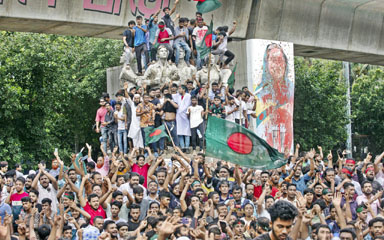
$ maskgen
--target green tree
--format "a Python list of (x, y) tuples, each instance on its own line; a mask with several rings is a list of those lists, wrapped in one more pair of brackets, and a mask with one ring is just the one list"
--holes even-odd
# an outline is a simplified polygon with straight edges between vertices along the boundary
[(383, 122), (384, 116), (384, 71), (383, 67), (371, 67), (367, 72), (359, 75), (354, 81), (352, 86), (351, 101), (353, 120), (353, 131), (355, 135), (368, 135), (368, 143), (369, 151), (376, 154), (381, 153), (384, 149), (384, 128)]
[(68, 37), (53, 35), (22, 33), (0, 32), (1, 39), (0, 44), (0, 95), (0, 159), (15, 163), (27, 163), (36, 166), (39, 161), (52, 159), (54, 148), (60, 148), (60, 153), (68, 161), (70, 153), (81, 148), (87, 141), (97, 148), (97, 135), (91, 130), (98, 104), (98, 99), (106, 88), (106, 68), (118, 65), (121, 52), (121, 42), (116, 40), (97, 39), (77, 37)]
[(308, 149), (322, 144), (323, 149), (332, 149), (340, 143), (346, 142), (346, 133), (345, 126), (346, 122), (346, 88), (343, 80), (340, 81), (342, 66), (341, 62), (313, 59), (309, 60), (299, 57), (295, 57), (295, 85), (294, 120), (294, 136), (295, 142), (301, 144), (302, 149)]

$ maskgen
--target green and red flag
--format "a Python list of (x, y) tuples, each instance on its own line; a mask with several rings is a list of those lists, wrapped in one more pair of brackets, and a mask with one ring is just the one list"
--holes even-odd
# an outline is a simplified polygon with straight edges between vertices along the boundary
[(194, 0), (198, 2), (196, 6), (198, 12), (205, 13), (213, 11), (221, 7), (222, 5), (222, 3), (220, 1), (216, 0)]
[(256, 169), (273, 169), (278, 168), (286, 164), (286, 160), (284, 159), (284, 155), (277, 150), (271, 147), (267, 142), (260, 138), (253, 132), (235, 123), (220, 118), (209, 116), (206, 134), (206, 155), (215, 158), (221, 159), (245, 167)]
[(200, 45), (196, 46), (198, 52), (199, 52), (201, 60), (202, 59), (203, 59), (208, 55), (211, 50), (212, 46), (212, 42), (213, 26), (213, 22), (211, 19), (210, 25), (207, 31), (204, 36), (204, 37)]
[(169, 137), (165, 129), (165, 127), (166, 126), (162, 125), (157, 128), (152, 127), (148, 127), (144, 129), (145, 135), (145, 145), (147, 145), (159, 141), (161, 138), (166, 137), (169, 139)]
[(227, 82), (227, 83), (229, 87), (229, 88), (233, 88), (234, 86), (235, 81), (235, 77), (237, 65), (237, 63), (236, 63), (234, 68), (233, 69), (231, 74)]

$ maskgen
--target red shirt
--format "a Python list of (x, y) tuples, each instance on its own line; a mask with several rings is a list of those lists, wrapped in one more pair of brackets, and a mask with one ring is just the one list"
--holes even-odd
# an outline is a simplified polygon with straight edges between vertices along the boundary
[[(254, 186), (254, 195), (257, 199), (261, 196), (262, 192), (262, 186)], [(275, 195), (278, 191), (278, 189), (274, 187), (272, 187), (272, 191), (270, 195), (274, 197)]]
[(87, 202), (83, 209), (85, 210), (83, 211), (85, 211), (91, 215), (90, 224), (93, 225), (93, 223), (94, 217), (99, 216), (103, 217), (104, 220), (106, 217), (106, 213), (104, 209), (103, 209), (101, 205), (100, 204), (97, 210), (95, 210), (90, 206), (88, 202)]
[(169, 34), (167, 30), (164, 28), (164, 31), (159, 30), (158, 41), (160, 43), (168, 43), (171, 41), (167, 40), (162, 42), (160, 40), (164, 38), (169, 38)]
[(146, 189), (147, 187), (147, 179), (148, 171), (150, 167), (151, 166), (147, 163), (141, 167), (139, 165), (135, 164), (132, 167), (132, 172), (135, 172), (144, 177), (144, 183), (143, 185)]

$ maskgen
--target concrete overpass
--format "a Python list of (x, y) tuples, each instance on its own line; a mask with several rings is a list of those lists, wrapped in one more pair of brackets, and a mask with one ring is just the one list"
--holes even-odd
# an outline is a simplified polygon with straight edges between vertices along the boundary
[[(384, 65), (384, 0), (221, 0), (223, 4), (222, 8), (213, 12), (215, 25), (230, 25), (235, 18), (239, 23), (239, 27), (234, 36), (238, 40), (257, 38), (294, 42), (295, 55), (348, 61), (380, 65)], [(138, 14), (147, 17), (161, 8), (173, 5), (173, 0), (33, 0), (0, 0), (0, 30), (33, 32), (121, 39), (121, 34), (129, 20), (134, 19)], [(183, 16), (194, 17), (196, 2), (189, 0), (181, 0), (177, 10)], [(207, 13), (206, 20), (210, 18)]]

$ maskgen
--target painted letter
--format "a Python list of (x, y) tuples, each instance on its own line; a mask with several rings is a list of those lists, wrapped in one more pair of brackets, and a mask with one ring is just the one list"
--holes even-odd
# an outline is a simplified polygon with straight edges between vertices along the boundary
[(117, 15), (119, 15), (120, 14), (121, 0), (107, 0), (107, 2), (105, 5), (99, 4), (95, 4), (94, 5), (93, 0), (83, 0), (83, 8), (86, 10), (96, 11), (106, 13), (112, 14), (113, 13)]
[[(154, 7), (152, 8), (148, 8), (145, 0), (129, 0), (131, 11), (134, 16), (138, 15), (137, 10), (139, 13), (139, 15), (141, 15), (145, 17), (145, 18), (149, 18), (151, 14), (157, 13), (156, 12), (160, 9), (165, 7), (169, 7), (169, 0), (155, 0), (156, 3)], [(138, 3), (136, 6), (135, 1), (138, 1)]]

